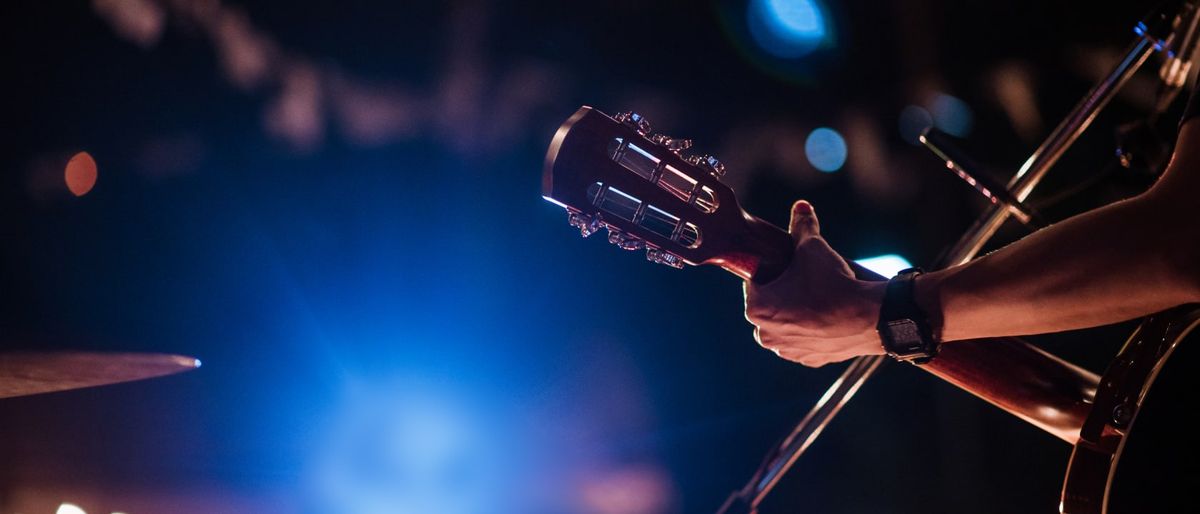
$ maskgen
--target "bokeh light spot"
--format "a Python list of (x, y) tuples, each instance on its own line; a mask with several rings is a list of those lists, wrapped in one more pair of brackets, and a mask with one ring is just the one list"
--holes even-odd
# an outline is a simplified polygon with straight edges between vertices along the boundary
[(824, 11), (817, 0), (752, 0), (749, 5), (747, 19), (751, 34), (758, 44), (767, 52), (777, 57), (790, 59), (804, 56), (816, 49), (826, 40), (828, 33)]
[(856, 263), (882, 276), (889, 278), (894, 276), (901, 271), (912, 267), (912, 265), (908, 260), (901, 256), (896, 254), (887, 254), (883, 255), (854, 260)]
[(969, 106), (961, 99), (947, 94), (938, 94), (929, 105), (929, 109), (934, 125), (941, 130), (949, 134), (959, 137), (966, 137), (973, 127), (973, 113)]
[(821, 127), (813, 130), (807, 138), (805, 144), (805, 153), (811, 164), (820, 171), (828, 173), (838, 171), (844, 164), (847, 157), (847, 148), (844, 138), (836, 131), (830, 128)]
[(916, 105), (909, 105), (902, 110), (899, 117), (899, 129), (901, 137), (910, 144), (915, 145), (920, 144), (919, 136), (928, 128), (934, 126), (934, 121), (932, 116), (928, 110)]
[(667, 471), (651, 466), (641, 465), (633, 465), (628, 467), (598, 473), (585, 477), (582, 489), (582, 499), (587, 512), (598, 514), (657, 514), (671, 511), (672, 482)]
[(68, 503), (62, 503), (56, 511), (56, 514), (87, 514), (84, 510), (78, 506), (74, 504)]
[(78, 197), (87, 194), (95, 185), (97, 178), (97, 166), (95, 161), (89, 153), (85, 152), (79, 152), (72, 157), (68, 162), (65, 169), (64, 178), (67, 186), (71, 193)]
[(316, 511), (346, 514), (372, 514), (388, 512), (437, 512), (441, 514), (472, 514), (489, 511), (488, 506), (504, 502), (505, 473), (512, 470), (512, 462), (502, 462), (502, 449), (491, 445), (496, 433), (480, 429), (488, 418), (459, 393), (446, 391), (447, 384), (425, 383), (414, 379), (399, 381), (391, 385), (360, 385), (346, 398), (341, 410), (332, 414), (326, 442), (318, 450), (313, 462), (312, 491), (316, 503), (327, 507)]

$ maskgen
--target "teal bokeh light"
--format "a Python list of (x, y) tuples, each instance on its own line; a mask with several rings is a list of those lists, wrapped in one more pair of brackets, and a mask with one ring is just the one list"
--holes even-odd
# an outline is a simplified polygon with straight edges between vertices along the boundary
[(856, 259), (855, 262), (864, 267), (884, 277), (893, 277), (901, 271), (912, 267), (912, 264), (905, 258), (896, 254), (885, 254), (885, 255)]
[(767, 52), (779, 58), (789, 59), (801, 57), (810, 53), (825, 43), (829, 35), (826, 13), (818, 0), (750, 0), (747, 18), (751, 34), (757, 43)]
[(844, 138), (836, 131), (830, 128), (821, 127), (813, 130), (807, 138), (805, 144), (805, 154), (812, 165), (817, 169), (823, 172), (830, 173), (835, 172), (842, 168), (847, 158), (847, 148)]
[(930, 103), (929, 109), (934, 125), (941, 130), (956, 137), (964, 138), (969, 135), (973, 127), (974, 115), (968, 104), (959, 98), (939, 92)]

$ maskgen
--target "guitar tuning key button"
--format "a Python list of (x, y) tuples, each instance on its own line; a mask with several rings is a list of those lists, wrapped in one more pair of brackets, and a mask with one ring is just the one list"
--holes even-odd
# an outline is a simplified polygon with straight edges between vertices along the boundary
[(666, 148), (670, 151), (677, 154), (692, 147), (693, 143), (691, 139), (678, 139), (672, 138), (663, 134), (656, 134), (650, 137), (650, 140), (655, 143)]
[(622, 249), (631, 251), (640, 249), (644, 247), (644, 242), (636, 237), (628, 235), (618, 230), (609, 228), (608, 241)]
[(631, 251), (635, 251), (644, 248), (644, 244), (641, 240), (633, 239), (626, 239), (618, 243), (618, 247), (624, 250)]
[(720, 177), (724, 175), (726, 171), (725, 165), (718, 159), (710, 155), (704, 155), (702, 156), (692, 156), (688, 158), (688, 162), (692, 164), (706, 169), (714, 175)]
[(594, 218), (578, 212), (571, 212), (568, 221), (571, 226), (579, 229), (582, 237), (588, 237), (601, 229), (603, 224), (598, 217)]
[(631, 111), (619, 114), (615, 117), (616, 120), (633, 128), (640, 134), (644, 136), (648, 135), (651, 130), (650, 122), (643, 116), (636, 112)]
[(678, 269), (683, 267), (682, 259), (677, 256), (676, 255), (657, 248), (648, 248), (646, 256), (648, 261), (669, 266)]

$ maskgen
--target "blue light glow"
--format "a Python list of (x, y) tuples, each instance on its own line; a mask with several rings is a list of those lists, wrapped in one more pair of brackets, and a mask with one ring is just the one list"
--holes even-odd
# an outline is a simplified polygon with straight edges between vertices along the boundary
[(934, 125), (939, 129), (951, 135), (958, 137), (966, 137), (973, 127), (973, 113), (969, 106), (961, 99), (947, 94), (938, 94), (929, 105), (929, 109)]
[(847, 157), (847, 148), (844, 138), (836, 131), (830, 128), (821, 127), (816, 129), (810, 133), (805, 142), (805, 152), (808, 159), (813, 166), (823, 172), (829, 173), (837, 171), (844, 165)]
[(779, 58), (797, 58), (808, 54), (825, 42), (828, 36), (828, 32), (824, 10), (817, 0), (751, 0), (747, 18), (752, 36), (764, 50)]
[[(319, 450), (315, 460), (309, 488), (318, 511), (351, 514), (373, 514), (387, 512), (437, 512), (451, 514), (479, 514), (503, 503), (504, 473), (514, 471), (504, 467), (490, 437), (504, 438), (493, 429), (497, 425), (457, 394), (446, 394), (446, 384), (407, 379), (391, 385), (370, 384), (350, 392), (341, 411), (331, 416), (326, 442)], [(493, 432), (488, 434), (481, 427), (490, 427)]]
[(924, 131), (928, 128), (934, 126), (933, 116), (925, 109), (916, 105), (909, 105), (902, 110), (899, 116), (899, 129), (901, 137), (910, 144), (915, 145), (920, 144), (919, 138)]
[(856, 263), (878, 274), (889, 278), (894, 276), (899, 272), (913, 266), (910, 262), (902, 256), (894, 254), (883, 255), (854, 260)]

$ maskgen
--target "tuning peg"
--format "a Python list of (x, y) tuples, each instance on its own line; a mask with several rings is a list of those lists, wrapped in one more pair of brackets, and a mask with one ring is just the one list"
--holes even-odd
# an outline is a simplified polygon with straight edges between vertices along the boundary
[(597, 217), (593, 217), (577, 212), (570, 212), (568, 222), (572, 227), (576, 227), (580, 230), (581, 236), (586, 238), (600, 230), (603, 226), (603, 222)]
[(648, 261), (649, 261), (679, 269), (683, 267), (682, 259), (678, 256), (669, 252), (655, 248), (648, 248), (646, 255)]
[(691, 139), (678, 139), (672, 138), (664, 134), (653, 134), (649, 139), (653, 142), (668, 149), (670, 151), (677, 154), (692, 147), (693, 143)]
[(695, 155), (688, 157), (687, 161), (692, 164), (706, 169), (719, 178), (724, 175), (726, 171), (724, 164), (716, 158), (710, 155), (698, 156)]
[(621, 113), (615, 116), (616, 120), (633, 128), (640, 134), (644, 136), (650, 133), (651, 127), (649, 120), (637, 112), (629, 111), (631, 112)]
[(609, 243), (613, 244), (624, 250), (634, 251), (644, 247), (644, 242), (638, 238), (624, 233), (609, 226), (608, 239)]

